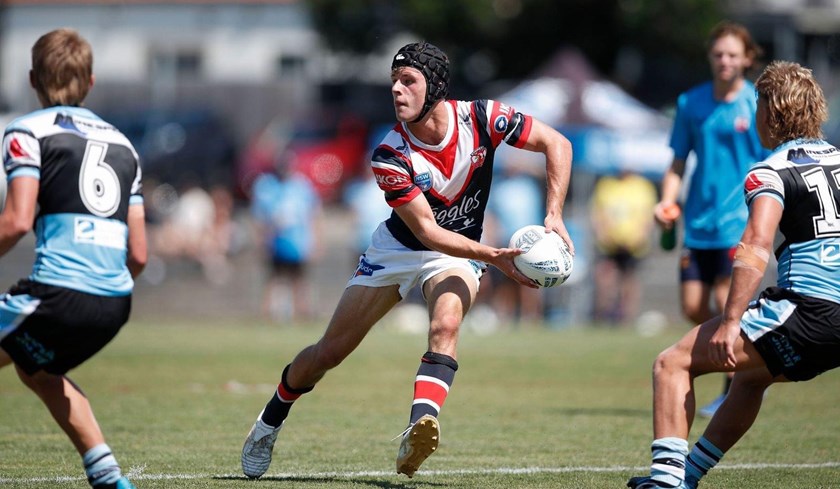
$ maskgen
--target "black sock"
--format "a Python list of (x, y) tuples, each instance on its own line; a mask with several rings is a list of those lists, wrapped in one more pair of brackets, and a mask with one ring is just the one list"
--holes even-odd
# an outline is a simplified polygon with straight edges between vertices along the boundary
[(279, 427), (286, 418), (294, 402), (302, 395), (311, 391), (315, 386), (298, 389), (290, 387), (287, 381), (287, 376), (290, 365), (287, 365), (284, 370), (280, 382), (275, 393), (266, 405), (261, 417), (262, 421), (268, 425), (274, 427)]

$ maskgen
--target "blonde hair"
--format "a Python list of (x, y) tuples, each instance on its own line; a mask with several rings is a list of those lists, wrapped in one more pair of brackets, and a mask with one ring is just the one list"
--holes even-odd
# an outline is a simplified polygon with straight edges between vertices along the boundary
[(88, 42), (72, 29), (62, 28), (47, 33), (40, 37), (32, 47), (32, 66), (31, 81), (43, 106), (48, 107), (59, 105), (78, 106), (85, 99), (91, 86), (93, 62), (92, 49)]
[(780, 143), (800, 138), (819, 139), (823, 138), (822, 125), (828, 118), (827, 104), (822, 89), (813, 77), (812, 71), (796, 63), (784, 61), (774, 61), (765, 69), (756, 82), (756, 90), (759, 98), (767, 101), (768, 113), (767, 122), (770, 135)]

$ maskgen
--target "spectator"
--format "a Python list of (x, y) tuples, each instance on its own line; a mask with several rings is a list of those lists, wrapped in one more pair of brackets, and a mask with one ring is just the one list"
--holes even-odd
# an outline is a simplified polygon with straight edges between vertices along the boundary
[(312, 314), (310, 296), (312, 292), (307, 276), (309, 264), (319, 252), (319, 242), (317, 238), (321, 224), (322, 205), (319, 197), (309, 180), (291, 170), (290, 161), (281, 155), (276, 162), (275, 172), (262, 174), (253, 182), (251, 198), (251, 213), (256, 226), (268, 268), (268, 275), (263, 292), (262, 311), (269, 318), (285, 321), (304, 321), (310, 319)]
[[(670, 214), (677, 202), (689, 153), (694, 152), (697, 162), (693, 172), (683, 206), (684, 246), (680, 262), (681, 304), (684, 315), (696, 325), (704, 322), (723, 309), (732, 271), (732, 258), (735, 246), (746, 222), (747, 210), (741, 198), (739, 189), (750, 165), (763, 159), (767, 153), (761, 146), (754, 124), (756, 106), (755, 87), (745, 77), (745, 71), (751, 67), (761, 51), (745, 27), (731, 22), (722, 22), (712, 30), (708, 43), (708, 57), (712, 74), (712, 80), (699, 85), (680, 95), (670, 143), (675, 156), (662, 181), (661, 199), (655, 208), (655, 218), (665, 229), (674, 226), (674, 214)], [(698, 413), (709, 417), (722, 401), (732, 379), (728, 375), (722, 394)]]
[(594, 271), (595, 294), (593, 316), (595, 322), (614, 324), (625, 324), (637, 317), (642, 291), (636, 272), (639, 262), (649, 253), (654, 222), (651, 216), (657, 199), (655, 186), (648, 179), (624, 169), (618, 176), (603, 176), (596, 182), (590, 204), (590, 213), (595, 245), (598, 253)]

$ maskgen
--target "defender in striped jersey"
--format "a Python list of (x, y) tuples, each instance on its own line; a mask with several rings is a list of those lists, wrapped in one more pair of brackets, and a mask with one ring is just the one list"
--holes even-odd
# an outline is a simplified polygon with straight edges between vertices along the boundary
[(133, 280), (144, 268), (147, 254), (140, 168), (136, 151), (124, 135), (90, 111), (80, 106), (93, 84), (91, 47), (75, 30), (59, 29), (41, 36), (32, 49), (31, 83), (43, 107), (12, 122), (5, 130), (2, 146), (3, 164), (9, 181), (6, 207), (0, 215), (0, 257), (6, 253), (33, 227), (36, 237), (35, 260), (32, 273), (0, 297), (0, 368), (13, 362), (21, 380), (40, 397), (80, 454), (90, 485), (97, 489), (130, 489), (135, 487), (124, 477), (96, 421), (87, 397), (65, 374), (95, 354), (115, 336), (129, 317)]
[(242, 453), (243, 472), (250, 477), (259, 477), (268, 469), (276, 437), (295, 400), (312, 389), (327, 371), (339, 365), (359, 344), (371, 328), (415, 286), (420, 286), (428, 305), (430, 319), (427, 349), (414, 379), (414, 395), (407, 428), (403, 434), (396, 462), (397, 472), (412, 477), (427, 457), (437, 449), (440, 436), (438, 416), (459, 367), (456, 356), (459, 327), (475, 298), (486, 264), (491, 264), (525, 287), (536, 286), (516, 269), (512, 260), (521, 250), (486, 246), (480, 242), (485, 209), (490, 191), (494, 153), (501, 143), (546, 155), (547, 190), (545, 227), (574, 247), (561, 217), (571, 171), (572, 152), (569, 140), (545, 124), (494, 100), (448, 101), (449, 59), (439, 48), (427, 43), (412, 43), (401, 48), (393, 58), (391, 76), (393, 100), (397, 123), (372, 154), (372, 170), (388, 204), (393, 208), (391, 216), (373, 233), (371, 246), (364, 252), (321, 340), (301, 351), (283, 372), (280, 384), (248, 435)]
[[(827, 118), (826, 100), (811, 71), (793, 63), (777, 61), (769, 65), (756, 82), (758, 98), (756, 121), (761, 144), (772, 151), (768, 158), (752, 167), (743, 185), (750, 216), (734, 257), (733, 277), (723, 314), (694, 328), (674, 346), (661, 353), (654, 364), (654, 424), (653, 459), (650, 476), (633, 478), (627, 485), (637, 489), (660, 488), (696, 488), (700, 480), (747, 431), (758, 415), (765, 389), (774, 382), (805, 381), (840, 366), (840, 178), (840, 150), (822, 140), (821, 126)], [(735, 372), (731, 390), (690, 453), (687, 439), (694, 413), (693, 379), (708, 372)], [(778, 262), (778, 284), (761, 292), (757, 300), (751, 301), (762, 279), (778, 228), (786, 240), (774, 251)]]

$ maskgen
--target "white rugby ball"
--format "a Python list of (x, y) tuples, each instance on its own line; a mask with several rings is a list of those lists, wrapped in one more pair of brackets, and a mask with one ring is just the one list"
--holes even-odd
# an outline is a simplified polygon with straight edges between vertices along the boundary
[(566, 244), (556, 232), (547, 233), (544, 227), (540, 225), (528, 225), (517, 230), (510, 239), (509, 247), (522, 249), (522, 253), (514, 257), (514, 264), (525, 275), (530, 278), (540, 287), (553, 287), (564, 283), (569, 277), (573, 271), (574, 258)]

